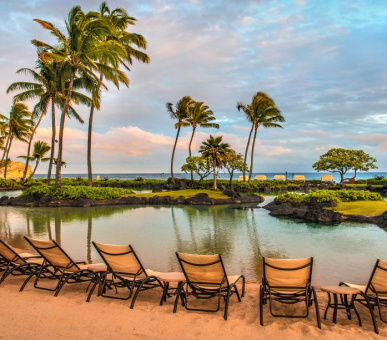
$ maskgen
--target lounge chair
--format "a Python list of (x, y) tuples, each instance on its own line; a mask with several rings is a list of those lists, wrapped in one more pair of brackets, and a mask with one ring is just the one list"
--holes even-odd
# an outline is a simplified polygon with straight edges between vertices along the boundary
[[(239, 176), (237, 181), (239, 182), (243, 181), (243, 175)], [(249, 176), (247, 175), (245, 175), (245, 180), (248, 181), (249, 180)]]
[(321, 181), (324, 182), (334, 182), (333, 175), (322, 175), (321, 177)]
[(273, 179), (274, 180), (285, 181), (286, 179), (284, 175), (275, 175)]
[[(100, 286), (98, 294), (104, 297), (125, 300), (129, 300), (133, 292), (134, 293), (130, 308), (133, 309), (136, 300), (140, 292), (158, 287), (163, 288), (162, 284), (157, 278), (157, 276), (163, 273), (144, 268), (131, 245), (109, 245), (92, 242), (97, 251), (105, 263), (107, 267), (106, 273), (102, 274), (98, 282), (96, 282), (92, 288), (91, 293), (98, 284)], [(129, 293), (127, 297), (122, 297), (106, 294), (106, 289), (114, 287), (117, 294), (117, 288), (124, 288), (128, 289)]]
[[(275, 317), (304, 318), (308, 317), (309, 313), (309, 309), (314, 301), (318, 328), (321, 328), (321, 323), (318, 305), (317, 296), (314, 287), (311, 286), (311, 277), (312, 271), (313, 257), (300, 259), (279, 259), (263, 258), (263, 275), (262, 284), (260, 287), (260, 324), (264, 326), (263, 317), (263, 307), (268, 301), (271, 315)], [(306, 308), (305, 314), (298, 315), (292, 314), (278, 314), (273, 311), (272, 301), (275, 301), (284, 304), (289, 304), (304, 303)]]
[(305, 182), (305, 176), (303, 175), (294, 175), (293, 180), (294, 181), (300, 181)]
[(379, 334), (378, 327), (373, 311), (376, 306), (378, 309), (380, 318), (382, 322), (387, 323), (386, 315), (383, 317), (382, 311), (382, 307), (387, 307), (387, 261), (380, 260), (378, 259), (374, 267), (369, 280), (367, 284), (354, 284), (345, 282), (341, 282), (340, 285), (344, 285), (352, 288), (356, 288), (360, 290), (360, 296), (355, 298), (355, 300), (368, 308), (370, 312), (374, 327), (375, 332)]
[[(4, 242), (5, 241), (0, 240), (0, 252), (1, 266), (4, 272), (0, 279), (0, 284), (10, 275), (29, 275), (36, 272), (41, 266), (44, 260), (38, 255), (20, 251)], [(23, 284), (19, 291), (23, 290), (28, 281), (27, 279)]]
[[(71, 258), (61, 247), (55, 240), (37, 240), (25, 236), (26, 241), (44, 258), (44, 264), (36, 275), (34, 286), (36, 288), (55, 292), (54, 296), (57, 296), (66, 283), (71, 284), (85, 282), (96, 282), (99, 278), (97, 274), (91, 270), (89, 270), (86, 262), (74, 262)], [(45, 277), (43, 269), (47, 267), (52, 267), (53, 273), (52, 280), (57, 280), (58, 282), (55, 288), (51, 288), (40, 286), (38, 284), (39, 280)]]
[[(230, 297), (235, 293), (240, 303), (244, 295), (245, 285), (245, 279), (243, 275), (227, 276), (221, 257), (221, 255), (198, 255), (186, 254), (175, 252), (186, 279), (182, 286), (179, 286), (176, 301), (177, 302), (180, 296), (186, 309), (199, 311), (216, 312), (220, 309), (220, 303), (222, 296), (225, 302), (224, 315), (224, 319), (227, 320), (228, 307)], [(217, 307), (213, 309), (193, 308), (189, 307), (189, 296), (199, 299), (206, 299), (218, 297)], [(240, 296), (236, 284), (239, 280), (242, 280), (242, 289)], [(174, 313), (177, 307), (177, 303), (175, 303)]]
[(258, 180), (266, 181), (267, 179), (268, 178), (264, 175), (256, 175), (254, 179), (255, 180), (259, 181)]

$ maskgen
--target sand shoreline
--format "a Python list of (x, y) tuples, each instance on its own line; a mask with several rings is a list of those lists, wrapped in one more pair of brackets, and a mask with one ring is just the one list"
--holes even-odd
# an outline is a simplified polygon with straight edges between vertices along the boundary
[[(310, 309), (310, 316), (306, 319), (273, 318), (269, 314), (268, 306), (264, 308), (265, 327), (259, 326), (259, 284), (255, 282), (247, 282), (245, 297), (240, 304), (235, 297), (231, 298), (228, 321), (223, 320), (223, 304), (220, 312), (210, 313), (188, 311), (180, 305), (176, 314), (172, 313), (174, 299), (168, 299), (164, 306), (158, 306), (162, 291), (158, 289), (140, 293), (133, 310), (129, 309), (130, 302), (103, 298), (94, 295), (90, 303), (86, 303), (85, 283), (66, 286), (57, 298), (51, 292), (35, 289), (30, 282), (24, 292), (18, 292), (24, 278), (10, 277), (0, 287), (0, 296), (2, 311), (0, 321), (0, 339), (46, 339), (50, 338), (59, 339), (76, 337), (82, 339), (101, 339), (109, 337), (124, 339), (146, 337), (153, 339), (230, 339), (249, 338), (258, 339), (263, 338), (278, 339), (282, 338), (291, 339), (349, 339), (378, 339), (387, 337), (387, 326), (378, 320), (380, 334), (376, 335), (373, 330), (371, 319), (367, 310), (363, 307), (358, 307), (364, 327), (359, 327), (356, 320), (347, 320), (344, 311), (339, 311), (337, 324), (332, 323), (332, 311), (328, 315), (327, 320), (322, 320), (322, 330), (317, 328), (314, 307)], [(326, 306), (327, 301), (325, 293), (318, 291), (321, 317)]]

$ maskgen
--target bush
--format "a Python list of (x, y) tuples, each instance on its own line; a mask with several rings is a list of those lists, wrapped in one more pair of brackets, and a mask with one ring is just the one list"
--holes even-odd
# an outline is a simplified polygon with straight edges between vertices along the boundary
[(94, 200), (107, 200), (121, 197), (126, 196), (130, 194), (134, 194), (133, 190), (118, 188), (103, 187), (105, 188), (82, 186), (70, 186), (66, 185), (61, 187), (56, 190), (53, 186), (42, 185), (40, 186), (34, 186), (29, 188), (20, 195), (23, 196), (32, 195), (36, 193), (38, 194), (42, 194), (45, 196), (52, 195), (58, 199), (66, 199), (71, 200), (79, 198), (86, 198)]
[(0, 187), (9, 188), (11, 188), (20, 186), (20, 184), (14, 180), (0, 179)]
[(357, 190), (337, 190), (333, 191), (329, 190), (318, 190), (314, 191), (311, 191), (307, 194), (301, 194), (288, 192), (279, 194), (275, 199), (276, 202), (283, 203), (288, 202), (295, 206), (306, 205), (310, 205), (318, 203), (333, 202), (337, 203), (344, 202), (349, 202), (363, 200), (373, 200), (371, 201), (383, 200), (382, 196), (378, 193), (374, 193), (369, 191)]

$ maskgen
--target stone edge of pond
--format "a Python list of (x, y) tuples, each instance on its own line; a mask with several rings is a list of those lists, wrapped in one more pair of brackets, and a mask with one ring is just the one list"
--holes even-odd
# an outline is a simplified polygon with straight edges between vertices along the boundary
[(160, 196), (156, 195), (152, 197), (140, 197), (130, 196), (102, 201), (98, 201), (85, 198), (80, 198), (73, 200), (60, 200), (51, 195), (47, 196), (36, 194), (27, 196), (11, 197), (5, 196), (0, 199), (0, 206), (11, 206), (34, 207), (89, 207), (100, 206), (123, 205), (213, 205), (230, 204), (253, 203), (261, 203), (264, 201), (264, 197), (255, 194), (243, 195), (238, 195), (235, 197), (230, 197), (227, 199), (212, 199), (205, 193), (200, 193), (192, 197), (188, 198), (181, 196), (174, 198), (170, 196)]
[(333, 207), (337, 205), (333, 202), (319, 203), (310, 206), (304, 205), (297, 207), (288, 202), (282, 203), (278, 203), (273, 201), (261, 208), (263, 208), (270, 211), (269, 215), (276, 217), (283, 217), (298, 220), (303, 220), (304, 222), (321, 224), (332, 225), (337, 225), (344, 221), (375, 224), (380, 227), (387, 228), (387, 211), (378, 216), (350, 215), (345, 215), (331, 210), (323, 209), (326, 207)]

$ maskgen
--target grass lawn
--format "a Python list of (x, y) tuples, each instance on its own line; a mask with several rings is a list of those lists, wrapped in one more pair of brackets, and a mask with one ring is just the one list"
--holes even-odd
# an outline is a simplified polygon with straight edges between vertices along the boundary
[(345, 215), (356, 215), (373, 216), (377, 216), (387, 211), (387, 201), (357, 201), (353, 202), (343, 202), (339, 203), (336, 207), (329, 209), (331, 209)]
[[(365, 187), (368, 185), (366, 184), (346, 184), (346, 186), (351, 187)], [(381, 187), (384, 185), (371, 185), (374, 187)]]
[(147, 197), (147, 198), (155, 196), (171, 196), (172, 198), (176, 198), (180, 196), (184, 196), (185, 198), (189, 198), (194, 196), (199, 193), (207, 193), (210, 198), (215, 199), (225, 199), (229, 198), (229, 197), (225, 195), (219, 190), (206, 190), (192, 189), (188, 189), (186, 190), (182, 190), (163, 192), (140, 194), (129, 195), (131, 196), (142, 197)]

